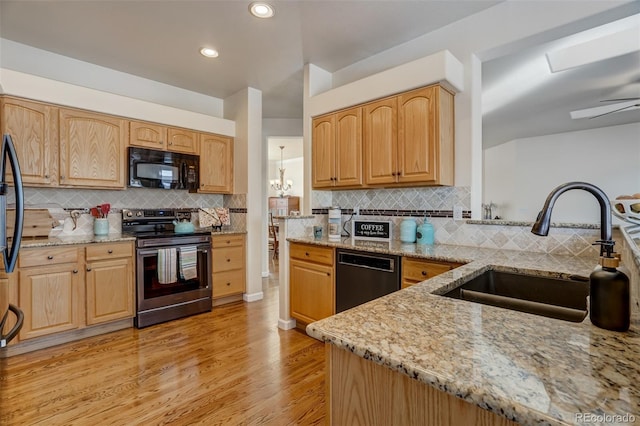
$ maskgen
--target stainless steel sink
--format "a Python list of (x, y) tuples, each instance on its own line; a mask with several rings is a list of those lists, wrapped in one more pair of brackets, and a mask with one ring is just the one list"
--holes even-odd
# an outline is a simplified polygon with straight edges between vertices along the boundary
[(460, 299), (563, 320), (574, 322), (581, 322), (587, 315), (586, 297), (589, 293), (589, 283), (587, 278), (563, 279), (498, 271), (494, 270), (487, 271), (456, 288), (442, 295), (446, 297)]

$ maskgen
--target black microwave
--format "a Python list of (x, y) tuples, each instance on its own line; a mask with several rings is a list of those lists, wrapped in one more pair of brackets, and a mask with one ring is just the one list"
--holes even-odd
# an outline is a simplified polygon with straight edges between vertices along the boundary
[(129, 187), (137, 187), (171, 189), (186, 189), (194, 193), (199, 188), (199, 156), (187, 154), (154, 150), (136, 147), (128, 147), (129, 165)]

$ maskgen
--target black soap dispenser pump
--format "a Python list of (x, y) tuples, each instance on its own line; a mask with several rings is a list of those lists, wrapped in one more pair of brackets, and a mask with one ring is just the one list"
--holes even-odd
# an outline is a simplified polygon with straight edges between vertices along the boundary
[(624, 273), (617, 269), (619, 265), (619, 259), (611, 256), (611, 253), (606, 253), (600, 259), (600, 266), (595, 269), (590, 275), (590, 319), (592, 323), (598, 327), (609, 330), (618, 331), (625, 331), (629, 329), (630, 321), (630, 293), (629, 278)]

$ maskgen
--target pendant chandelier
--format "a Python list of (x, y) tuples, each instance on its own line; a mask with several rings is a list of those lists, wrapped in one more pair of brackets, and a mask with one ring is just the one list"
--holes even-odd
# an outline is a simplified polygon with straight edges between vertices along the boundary
[(280, 146), (281, 154), (281, 165), (279, 169), (279, 180), (274, 180), (276, 179), (270, 181), (271, 188), (278, 191), (280, 197), (283, 197), (286, 192), (292, 188), (293, 182), (292, 180), (286, 180), (285, 182), (284, 176), (285, 170), (283, 166), (283, 152), (284, 146)]

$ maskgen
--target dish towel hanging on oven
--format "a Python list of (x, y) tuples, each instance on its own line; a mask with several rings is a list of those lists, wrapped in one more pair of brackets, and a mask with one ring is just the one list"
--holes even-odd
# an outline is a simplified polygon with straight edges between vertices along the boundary
[(179, 258), (180, 276), (185, 280), (189, 280), (197, 278), (197, 246), (184, 246), (180, 248), (180, 260)]
[(157, 264), (158, 282), (161, 284), (169, 284), (177, 282), (177, 273), (176, 269), (177, 259), (177, 252), (175, 248), (169, 248), (165, 249), (157, 249)]

